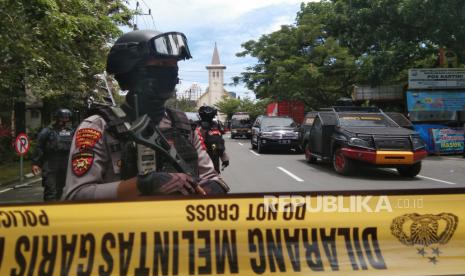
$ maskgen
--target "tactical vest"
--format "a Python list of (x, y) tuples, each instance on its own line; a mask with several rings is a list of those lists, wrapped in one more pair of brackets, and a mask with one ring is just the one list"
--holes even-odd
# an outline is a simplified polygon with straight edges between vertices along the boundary
[[(120, 109), (115, 114), (115, 109), (108, 106), (99, 106), (92, 110), (91, 114), (97, 114), (104, 118), (107, 124), (107, 130), (117, 139), (121, 142), (122, 150), (121, 178), (124, 180), (137, 176), (138, 172), (137, 163), (137, 154), (136, 145), (128, 135), (127, 128), (124, 124), (129, 122), (128, 116), (124, 116), (120, 112), (124, 112)], [(190, 141), (191, 127), (187, 118), (183, 112), (167, 109), (168, 116), (172, 124), (172, 128), (161, 129), (163, 135), (176, 150), (181, 157), (188, 165), (192, 167), (194, 172), (198, 175), (198, 155), (196, 150)], [(156, 153), (156, 170), (164, 172), (177, 172), (172, 162), (168, 157), (161, 153)]]
[(48, 138), (46, 144), (46, 152), (53, 152), (68, 153), (70, 149), (72, 141), (73, 136), (73, 132), (70, 128), (66, 128), (59, 130), (54, 128), (50, 128), (50, 130), (48, 134)]
[(224, 154), (225, 148), (225, 143), (220, 130), (216, 124), (201, 123), (203, 124), (201, 124), (203, 131), (204, 141), (207, 148), (207, 152), (211, 155), (216, 155), (220, 156)]

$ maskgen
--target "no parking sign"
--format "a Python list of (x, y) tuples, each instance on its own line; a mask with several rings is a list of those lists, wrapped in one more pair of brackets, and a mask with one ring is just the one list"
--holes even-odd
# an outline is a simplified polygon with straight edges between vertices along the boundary
[(15, 150), (19, 156), (21, 156), (25, 155), (28, 151), (30, 147), (30, 142), (29, 144), (28, 136), (24, 133), (20, 133), (16, 138), (14, 146), (15, 146)]

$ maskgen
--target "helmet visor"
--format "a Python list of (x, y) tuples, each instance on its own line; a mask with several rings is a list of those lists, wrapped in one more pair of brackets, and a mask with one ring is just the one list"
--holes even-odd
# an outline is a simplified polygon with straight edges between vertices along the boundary
[(188, 47), (187, 40), (184, 34), (177, 32), (170, 32), (168, 33), (164, 33), (154, 37), (150, 41), (150, 47), (153, 53), (157, 57), (168, 57), (175, 58), (179, 60), (184, 59), (188, 59), (192, 58)]

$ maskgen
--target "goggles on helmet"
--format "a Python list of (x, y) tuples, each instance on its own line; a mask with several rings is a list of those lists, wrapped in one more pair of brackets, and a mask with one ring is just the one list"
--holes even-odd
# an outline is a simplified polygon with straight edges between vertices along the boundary
[(173, 58), (179, 60), (188, 59), (192, 58), (187, 42), (187, 38), (183, 33), (177, 32), (169, 32), (165, 33), (162, 33), (151, 38), (147, 41), (141, 42), (136, 42), (118, 43), (114, 45), (114, 49), (127, 49), (132, 52), (136, 52), (140, 55), (142, 53), (152, 57), (159, 58)]
[(178, 32), (170, 32), (158, 35), (149, 40), (149, 48), (151, 52), (156, 57), (171, 57), (179, 59), (188, 59), (192, 58), (189, 50), (186, 36), (182, 33)]

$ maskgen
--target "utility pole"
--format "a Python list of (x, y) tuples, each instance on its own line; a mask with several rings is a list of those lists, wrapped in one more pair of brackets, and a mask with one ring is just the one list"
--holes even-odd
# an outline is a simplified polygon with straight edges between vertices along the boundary
[[(152, 22), (155, 28), (156, 30), (156, 28), (153, 16), (152, 17), (151, 9), (144, 3), (148, 9), (148, 13), (143, 13), (141, 8), (141, 13), (138, 13), (140, 6), (139, 1), (137, 1), (136, 4), (136, 15), (135, 13), (134, 18), (133, 22), (134, 22), (133, 26), (133, 30), (139, 30), (137, 22), (137, 16), (141, 15), (142, 16), (151, 16)], [(146, 27), (147, 29), (147, 26)]]

